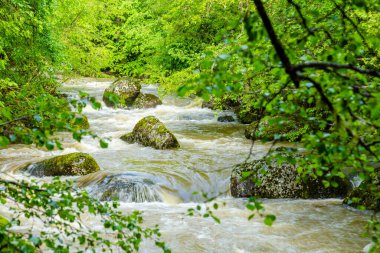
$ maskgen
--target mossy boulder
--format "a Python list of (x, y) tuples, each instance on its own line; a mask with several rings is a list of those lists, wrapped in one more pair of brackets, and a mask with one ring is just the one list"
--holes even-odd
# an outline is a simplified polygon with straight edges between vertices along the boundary
[(33, 176), (39, 177), (48, 176), (75, 176), (84, 175), (101, 170), (95, 159), (88, 154), (78, 152), (65, 155), (54, 157), (40, 162), (34, 163), (28, 166), (24, 169)]
[(297, 140), (304, 130), (297, 121), (289, 118), (275, 117), (267, 119), (260, 122), (256, 121), (253, 122), (245, 128), (245, 137), (248, 139), (255, 139), (253, 138), (268, 140), (266, 141), (277, 140)]
[(1, 215), (0, 216), (0, 227), (4, 227), (9, 224), (9, 222), (6, 218)]
[(157, 106), (162, 104), (162, 101), (156, 96), (152, 94), (144, 93), (140, 93), (137, 97), (133, 103), (132, 107), (140, 109), (149, 108), (153, 108)]
[(295, 165), (285, 162), (281, 164), (274, 159), (270, 162), (263, 159), (237, 165), (233, 170), (231, 178), (230, 187), (231, 193), (233, 197), (250, 197), (252, 196), (264, 198), (302, 198), (306, 199), (311, 198), (326, 198), (345, 197), (350, 188), (350, 183), (347, 179), (335, 178), (333, 180), (340, 185), (336, 188), (326, 188), (321, 180), (315, 179), (304, 180), (300, 179)]
[[(133, 103), (137, 97), (140, 93), (141, 88), (141, 84), (139, 80), (127, 78), (123, 78), (118, 80), (113, 83), (104, 91), (103, 98), (104, 103), (109, 107), (116, 107), (123, 108), (132, 106)], [(118, 104), (115, 102), (118, 101)]]
[(80, 115), (78, 114), (70, 123), (70, 125), (74, 127), (74, 126), (83, 129), (89, 129), (90, 127), (89, 120), (88, 122), (88, 117), (85, 115)]
[(376, 168), (377, 172), (374, 173), (371, 178), (363, 181), (358, 187), (354, 188), (344, 200), (344, 204), (357, 208), (364, 208), (368, 210), (380, 211), (380, 168)]
[(148, 146), (157, 149), (166, 149), (177, 148), (180, 146), (175, 136), (170, 132), (163, 123), (159, 121), (156, 117), (152, 116), (148, 116), (140, 120), (135, 126), (132, 132), (122, 136), (121, 139), (129, 143), (138, 143), (144, 146)]

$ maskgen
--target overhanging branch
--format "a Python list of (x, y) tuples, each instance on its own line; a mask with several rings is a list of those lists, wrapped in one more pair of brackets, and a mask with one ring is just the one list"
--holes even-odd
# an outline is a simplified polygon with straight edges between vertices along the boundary
[(275, 34), (274, 28), (261, 0), (254, 0), (255, 5), (258, 12), (262, 20), (264, 26), (266, 30), (267, 31), (272, 44), (274, 46), (275, 50), (281, 61), (284, 66), (286, 72), (290, 77), (296, 86), (297, 87), (299, 87), (299, 79), (295, 71), (293, 71), (293, 67), (289, 58), (285, 51), (285, 50), (281, 42), (278, 38), (276, 32)]
[(363, 69), (358, 67), (351, 64), (342, 64), (330, 62), (305, 62), (307, 63), (302, 63), (295, 65), (294, 64), (293, 70), (297, 71), (301, 71), (308, 68), (320, 69), (325, 70), (330, 68), (337, 69), (345, 69), (352, 70), (359, 73), (368, 75), (376, 77), (380, 77), (380, 72), (375, 70), (367, 69)]

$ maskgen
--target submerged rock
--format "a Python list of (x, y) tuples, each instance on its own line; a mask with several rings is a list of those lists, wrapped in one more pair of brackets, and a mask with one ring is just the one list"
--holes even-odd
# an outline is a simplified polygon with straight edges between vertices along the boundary
[(132, 106), (139, 109), (148, 108), (153, 108), (157, 106), (162, 104), (162, 101), (156, 96), (152, 94), (144, 93), (140, 93), (134, 101)]
[(180, 147), (180, 146), (176, 138), (166, 127), (166, 126), (155, 117), (153, 116), (149, 116), (140, 120), (135, 126), (132, 132), (121, 136), (121, 139), (129, 143), (134, 143), (136, 142), (144, 146), (152, 147), (158, 149), (165, 149), (176, 148)]
[(39, 177), (48, 176), (74, 176), (85, 175), (90, 173), (95, 172), (100, 170), (99, 166), (93, 157), (88, 154), (78, 152), (59, 156), (44, 160), (40, 162), (34, 163), (28, 166), (24, 169), (33, 176)]
[(89, 175), (79, 178), (77, 182), (79, 187), (85, 187), (91, 196), (102, 201), (111, 201), (117, 199), (124, 202), (146, 202), (163, 201), (159, 193), (159, 187), (151, 180), (137, 175), (125, 173), (121, 174), (94, 173)]
[(234, 122), (235, 120), (233, 116), (229, 115), (224, 115), (226, 116), (219, 116), (217, 119), (218, 122)]
[(297, 169), (295, 165), (285, 162), (281, 164), (274, 159), (269, 164), (266, 160), (262, 159), (251, 162), (240, 164), (235, 167), (232, 172), (230, 188), (232, 196), (237, 197), (246, 197), (257, 196), (263, 198), (324, 198), (345, 197), (350, 187), (350, 182), (346, 179), (341, 179), (339, 178), (335, 180), (339, 184), (339, 188), (325, 188), (324, 184), (320, 180), (312, 179), (305, 181), (298, 177)]
[[(104, 91), (103, 98), (104, 103), (109, 107), (120, 107), (120, 108), (132, 106), (133, 103), (139, 94), (141, 89), (141, 85), (139, 81), (134, 79), (123, 78), (118, 80), (113, 83)], [(118, 100), (119, 104), (115, 104), (115, 100)]]

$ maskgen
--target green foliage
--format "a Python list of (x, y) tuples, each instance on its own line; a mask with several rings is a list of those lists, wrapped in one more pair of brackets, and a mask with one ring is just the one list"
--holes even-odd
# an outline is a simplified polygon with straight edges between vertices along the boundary
[(62, 66), (65, 71), (64, 74), (69, 75), (76, 74), (82, 76), (102, 77), (106, 76), (100, 72), (105, 71), (110, 65), (113, 58), (112, 47), (110, 43), (113, 37), (115, 17), (122, 7), (120, 1), (82, 0), (83, 1), (66, 0), (61, 1), (55, 1), (54, 6), (54, 11), (49, 19), (53, 26), (58, 32), (58, 41), (62, 44), (65, 61)]
[[(241, 102), (246, 111), (260, 111), (259, 121), (266, 116), (271, 119), (282, 118), (294, 119), (304, 125), (296, 132), (273, 135), (275, 140), (286, 139), (299, 142), (307, 151), (308, 156), (297, 158), (301, 177), (322, 178), (326, 187), (338, 187), (334, 178), (347, 177), (346, 171), (349, 167), (352, 175), (359, 175), (378, 198), (380, 193), (377, 177), (379, 172), (375, 165), (380, 162), (379, 117), (380, 92), (379, 88), (380, 74), (380, 33), (375, 24), (380, 22), (379, 3), (360, 1), (287, 1), (283, 0), (267, 1), (254, 0), (251, 5), (246, 6), (244, 16), (240, 16), (238, 27), (244, 32), (235, 34), (220, 48), (202, 56), (196, 65), (197, 76), (178, 88), (179, 95), (196, 94), (207, 100), (211, 97), (230, 97)], [(279, 120), (271, 120), (269, 124), (279, 125)], [(271, 224), (270, 217), (265, 221)]]
[[(101, 76), (101, 71), (123, 76), (147, 78), (152, 82), (158, 82), (168, 91), (178, 90), (179, 95), (195, 94), (207, 100), (214, 99), (221, 108), (226, 108), (231, 101), (239, 107), (238, 116), (244, 118), (253, 113), (253, 120), (271, 119), (268, 124), (282, 124), (280, 118), (290, 118), (302, 124), (297, 131), (273, 134), (275, 142), (284, 139), (299, 143), (307, 152), (307, 156), (298, 158), (298, 171), (302, 177), (323, 178), (326, 187), (337, 187), (335, 179), (347, 176), (347, 168), (362, 179), (378, 200), (379, 196), (378, 167), (380, 152), (379, 128), (380, 124), (380, 92), (379, 88), (380, 52), (380, 5), (377, 1), (337, 0), (307, 1), (275, 0), (271, 1), (221, 0), (174, 1), (152, 0), (81, 0), (41, 0), (3, 0), (0, 7), (0, 148), (13, 143), (37, 144), (51, 150), (62, 145), (51, 136), (57, 131), (70, 131), (79, 142), (83, 135), (97, 136), (82, 128), (83, 118), (80, 113), (88, 103), (98, 110), (101, 105), (87, 94), (81, 93), (81, 99), (68, 102), (59, 95), (55, 74), (72, 72), (88, 76)], [(43, 239), (32, 236), (2, 233), (3, 243), (18, 242), (11, 247), (31, 252), (41, 245)], [(6, 184), (9, 195), (23, 189), (36, 195), (35, 201), (50, 203), (31, 186)], [(375, 220), (370, 225), (375, 251), (379, 244), (378, 224)], [(98, 241), (96, 236), (87, 234), (76, 239), (87, 245)], [(248, 210), (260, 211), (264, 208), (253, 198), (247, 205)], [(219, 221), (209, 207), (201, 215)], [(63, 211), (61, 219), (68, 222), (76, 218)], [(276, 217), (265, 215), (264, 222), (268, 225), (272, 224)], [(45, 240), (44, 245), (51, 248), (64, 247)], [(13, 200), (28, 204), (16, 193)], [(199, 211), (198, 207), (188, 211), (193, 215)], [(75, 202), (78, 213), (84, 209)], [(101, 139), (101, 148), (108, 144)], [(138, 237), (131, 247), (138, 245)], [(73, 106), (78, 112), (71, 112)], [(114, 227), (107, 223), (107, 229)]]
[[(80, 101), (71, 100), (71, 106), (64, 97), (59, 94), (57, 80), (52, 76), (60, 69), (60, 65), (64, 58), (64, 48), (59, 38), (58, 26), (51, 21), (57, 7), (55, 1), (4, 1), (0, 6), (0, 12), (2, 19), (0, 27), (0, 148), (12, 143), (36, 144), (51, 150), (55, 147), (61, 148), (61, 143), (57, 140), (52, 138), (53, 133), (57, 131), (68, 131), (73, 133), (73, 138), (80, 141), (83, 135), (97, 136), (87, 130), (82, 129), (83, 118), (80, 114), (84, 106), (89, 103), (96, 109), (100, 109), (100, 104), (93, 98), (84, 95)], [(71, 111), (71, 107), (77, 108), (78, 113)]]
[[(117, 210), (118, 202), (102, 203), (89, 197), (87, 192), (80, 191), (73, 187), (72, 183), (55, 178), (51, 183), (38, 184), (34, 182), (18, 182), (1, 180), (0, 200), (1, 204), (9, 203), (14, 214), (10, 222), (4, 226), (0, 226), (0, 244), (2, 252), (35, 252), (48, 249), (57, 252), (84, 252), (88, 250), (107, 251), (120, 250), (124, 252), (137, 252), (143, 239), (151, 239), (155, 241), (157, 246), (165, 252), (171, 252), (161, 240), (158, 228), (142, 228), (143, 219), (139, 211), (126, 215)], [(31, 230), (27, 233), (18, 232), (13, 228), (23, 225), (23, 217), (36, 221), (42, 224), (38, 230)], [(91, 220), (97, 218), (102, 225), (100, 230), (89, 227), (82, 218), (84, 214)], [(13, 203), (18, 203), (14, 208)]]
[(375, 253), (380, 251), (380, 224), (379, 220), (375, 217), (374, 217), (368, 222), (367, 227), (368, 235), (372, 240), (372, 245), (370, 248), (368, 252), (371, 253)]

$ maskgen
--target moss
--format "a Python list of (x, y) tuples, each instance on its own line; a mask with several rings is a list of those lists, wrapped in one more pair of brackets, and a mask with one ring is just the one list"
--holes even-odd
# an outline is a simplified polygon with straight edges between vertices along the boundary
[(75, 126), (82, 129), (89, 129), (90, 127), (89, 120), (88, 122), (88, 117), (85, 115), (76, 115), (76, 117), (72, 120), (70, 124), (73, 126)]
[(33, 164), (26, 167), (25, 170), (31, 174), (31, 175), (40, 177), (45, 176), (72, 176), (85, 175), (90, 173), (95, 172), (100, 170), (99, 166), (94, 158), (87, 154), (83, 153), (72, 153), (65, 155), (59, 156), (36, 163)]
[(9, 224), (9, 222), (6, 218), (1, 215), (0, 216), (0, 227), (4, 227)]
[(288, 163), (279, 164), (276, 160), (273, 160), (269, 163), (264, 159), (238, 165), (233, 170), (231, 178), (231, 194), (235, 197), (245, 197), (258, 196), (264, 198), (323, 198), (342, 197), (346, 196), (350, 186), (350, 184), (347, 179), (334, 179), (339, 183), (339, 188), (325, 188), (325, 187), (321, 180), (301, 180), (298, 175), (296, 166)]
[(162, 101), (156, 96), (152, 94), (150, 94), (140, 93), (137, 97), (135, 101), (133, 102), (132, 106), (136, 108), (142, 109), (143, 108), (153, 108), (157, 106), (162, 104)]
[(128, 133), (120, 137), (120, 139), (129, 143), (133, 143), (135, 142), (133, 136), (132, 132), (130, 133)]
[[(140, 93), (141, 88), (141, 84), (139, 80), (128, 78), (123, 78), (117, 80), (108, 87), (104, 92), (103, 96), (103, 100), (106, 105), (110, 107), (131, 107), (137, 97)], [(114, 99), (118, 100), (118, 104), (115, 103)]]
[(158, 149), (164, 149), (177, 148), (180, 146), (176, 138), (166, 127), (163, 123), (159, 121), (156, 117), (152, 116), (148, 116), (140, 120), (135, 126), (132, 133), (127, 134), (122, 136), (121, 139), (128, 142), (128, 143), (132, 143), (136, 142), (140, 144), (145, 146), (149, 146)]

